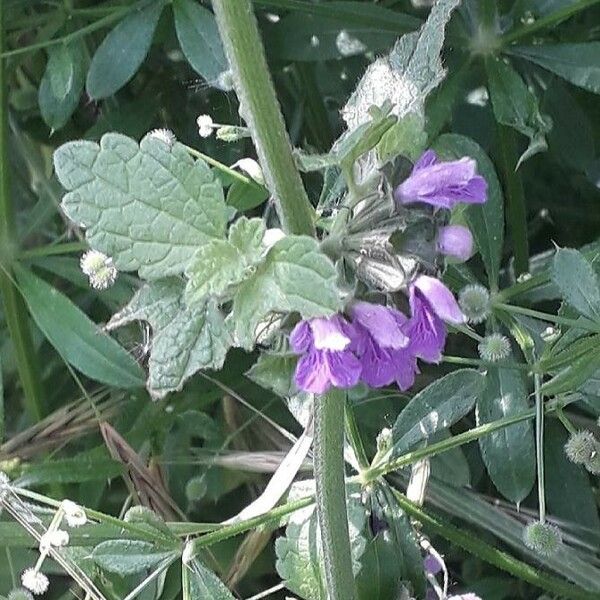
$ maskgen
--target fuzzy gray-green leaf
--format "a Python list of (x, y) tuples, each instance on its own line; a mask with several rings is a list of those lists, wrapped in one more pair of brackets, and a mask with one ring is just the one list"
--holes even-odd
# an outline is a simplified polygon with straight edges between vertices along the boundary
[(86, 239), (93, 248), (111, 256), (117, 269), (126, 271), (137, 270), (142, 278), (154, 279), (182, 273), (198, 247), (214, 239), (224, 238), (228, 213), (221, 186), (203, 160), (194, 161), (183, 146), (175, 143), (172, 147), (151, 135), (146, 136), (139, 145), (132, 139), (119, 134), (110, 133), (103, 136), (99, 145), (93, 142), (83, 141), (70, 142), (58, 148), (54, 155), (55, 170), (60, 181), (69, 192), (63, 199), (62, 206), (66, 214), (76, 223), (86, 228)]
[(278, 241), (269, 251), (263, 263), (258, 266), (254, 275), (243, 282), (237, 289), (234, 299), (232, 317), (236, 343), (245, 348), (251, 348), (255, 340), (257, 327), (271, 312), (299, 312), (303, 318), (331, 315), (343, 307), (339, 291), (336, 285), (336, 271), (331, 261), (320, 251), (317, 240), (304, 236), (288, 236)]
[(151, 325), (153, 337), (149, 365), (149, 376), (147, 387), (153, 397), (160, 398), (172, 391), (181, 389), (185, 381), (200, 369), (221, 369), (227, 352), (232, 343), (222, 315), (214, 301), (209, 300), (187, 308), (183, 299), (184, 283), (176, 278), (157, 281), (147, 284), (136, 293), (130, 303), (109, 321), (107, 328), (111, 329), (121, 326), (134, 320), (145, 320)]
[(265, 230), (263, 219), (241, 217), (230, 227), (228, 240), (214, 240), (199, 248), (186, 271), (186, 275), (189, 279), (186, 290), (186, 301), (190, 304), (201, 302), (207, 296), (222, 297), (231, 287), (240, 283), (254, 272), (257, 264), (261, 262), (264, 252), (262, 241)]

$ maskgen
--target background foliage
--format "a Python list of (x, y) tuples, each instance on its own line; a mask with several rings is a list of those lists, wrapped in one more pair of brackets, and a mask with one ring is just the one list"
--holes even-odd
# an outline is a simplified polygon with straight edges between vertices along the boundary
[[(109, 131), (140, 139), (153, 127), (169, 127), (179, 140), (226, 165), (255, 154), (249, 138), (231, 143), (197, 136), (196, 116), (209, 113), (217, 123), (243, 126), (227, 72), (227, 63), (210, 7), (194, 0), (35, 1), (4, 0), (3, 84), (8, 110), (3, 117), (8, 139), (0, 207), (0, 286), (3, 302), (0, 318), (0, 464), (21, 486), (55, 498), (67, 497), (102, 513), (124, 516), (130, 498), (181, 524), (166, 530), (162, 520), (123, 535), (117, 524), (102, 519), (71, 549), (108, 598), (122, 598), (158, 566), (174, 563), (142, 592), (143, 598), (176, 598), (180, 595), (179, 537), (202, 532), (242, 510), (255, 499), (302, 429), (301, 399), (289, 392), (290, 357), (267, 355), (231, 351), (220, 373), (200, 372), (178, 392), (164, 396), (192, 373), (156, 368), (152, 403), (144, 387), (149, 329), (137, 324), (117, 330), (114, 339), (97, 326), (126, 305), (141, 282), (122, 273), (114, 287), (102, 292), (91, 290), (77, 263), (86, 246), (80, 228), (70, 226), (59, 206), (70, 164), (65, 152), (52, 163), (53, 150), (73, 139), (96, 141)], [(481, 257), (448, 270), (447, 278), (457, 292), (466, 282), (483, 281), (496, 294), (493, 314), (478, 332), (500, 329), (512, 335), (514, 361), (487, 367), (486, 378), (469, 368), (446, 376), (458, 363), (478, 367), (477, 340), (452, 335), (444, 364), (426, 369), (412, 393), (351, 391), (350, 400), (356, 447), (371, 459), (380, 429), (393, 428), (394, 445), (385, 468), (394, 487), (403, 490), (409, 471), (389, 468), (409, 450), (438, 443), (449, 449), (434, 456), (424, 514), (393, 501), (391, 487), (373, 493), (368, 515), (357, 492), (348, 504), (360, 598), (399, 598), (397, 571), (422, 595), (424, 586), (407, 516), (418, 518), (447, 562), (456, 589), (473, 591), (487, 600), (539, 597), (543, 586), (552, 597), (598, 597), (600, 531), (598, 477), (567, 460), (562, 449), (571, 429), (598, 430), (600, 293), (598, 262), (600, 159), (600, 8), (594, 0), (463, 0), (447, 27), (445, 41), (434, 26), (420, 43), (443, 48), (444, 81), (427, 98), (425, 132), (443, 158), (472, 155), (491, 186), (486, 209), (454, 215), (471, 226)], [(428, 15), (427, 2), (258, 0), (254, 2), (271, 70), (293, 145), (306, 154), (325, 154), (346, 128), (340, 113), (373, 58), (388, 53), (399, 36), (418, 30)], [(231, 598), (216, 573), (236, 597), (248, 598), (285, 580), (288, 590), (275, 591), (271, 597), (323, 597), (318, 548), (311, 547), (316, 516), (306, 507), (284, 523), (272, 520), (240, 536), (219, 540), (199, 555), (183, 578), (186, 597)], [(209, 237), (229, 246), (233, 276), (252, 262), (252, 218), (273, 210), (264, 188), (217, 167), (198, 186), (215, 184), (215, 214), (178, 234), (189, 249)], [(546, 434), (546, 493), (550, 517), (561, 526), (566, 543), (557, 555), (543, 559), (521, 543), (522, 525), (536, 516), (534, 436), (530, 420), (470, 438), (470, 429), (532, 412), (530, 363), (542, 369), (549, 411)], [(177, 317), (193, 327), (185, 340), (170, 318), (183, 291), (175, 280), (158, 312), (147, 317), (154, 331), (171, 328), (162, 357), (176, 344), (188, 345), (199, 364), (207, 364), (203, 333), (210, 311)], [(0, 594), (8, 595), (22, 569), (33, 563), (35, 542), (8, 516), (0, 526)], [(304, 176), (311, 202), (324, 208), (334, 195), (333, 172), (308, 169)], [(237, 255), (223, 229), (231, 206), (247, 214), (248, 237)], [(433, 89), (440, 65), (409, 61), (421, 95)], [(421, 144), (405, 121), (387, 142), (407, 153)], [(56, 567), (49, 598), (69, 597), (70, 580)], [(510, 569), (504, 551), (533, 566), (535, 577)], [(118, 314), (120, 326), (149, 308), (141, 301)], [(182, 254), (172, 253), (162, 275), (181, 272)], [(310, 283), (325, 292), (332, 275), (320, 271)], [(223, 365), (223, 349), (210, 347), (212, 366)], [(254, 307), (241, 306), (240, 338)], [(376, 522), (383, 517), (396, 524), (392, 531), (378, 532)], [(556, 343), (544, 334), (551, 325), (563, 332)], [(337, 160), (356, 148), (337, 145)], [(430, 426), (434, 409), (440, 421)]]

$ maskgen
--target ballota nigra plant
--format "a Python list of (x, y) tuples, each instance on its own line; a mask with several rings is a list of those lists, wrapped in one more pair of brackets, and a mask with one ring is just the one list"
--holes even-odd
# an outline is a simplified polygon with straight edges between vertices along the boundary
[[(598, 483), (600, 448), (598, 429), (600, 302), (596, 244), (530, 255), (525, 182), (539, 181), (529, 166), (557, 153), (572, 167), (582, 152), (567, 156), (557, 137), (570, 128), (562, 103), (578, 110), (561, 79), (599, 94), (597, 34), (578, 28), (577, 15), (597, 2), (514, 1), (505, 9), (488, 0), (360, 3), (293, 0), (212, 0), (211, 10), (195, 0), (49, 3), (47, 8), (0, 6), (1, 81), (18, 119), (36, 68), (17, 57), (45, 47), (49, 56), (37, 92), (38, 115), (54, 135), (51, 193), (60, 196), (60, 226), (80, 240), (22, 249), (10, 199), (7, 126), (19, 128), (2, 112), (0, 291), (27, 414), (6, 419), (15, 434), (0, 447), (0, 506), (6, 513), (7, 590), (9, 600), (57, 593), (66, 577), (93, 600), (145, 598), (213, 599), (295, 597), (311, 600), (348, 600), (537, 598), (540, 588), (554, 597), (593, 598), (600, 594)], [(50, 342), (84, 399), (78, 403), (47, 405), (34, 362), (43, 337)], [(230, 108), (183, 110), (169, 94), (164, 61), (181, 64), (183, 57), (205, 82), (204, 99), (228, 98)], [(103, 325), (98, 326), (68, 298), (36, 273), (40, 270), (89, 286), (77, 301)], [(276, 572), (241, 583), (279, 528), (274, 547)], [(325, 100), (327, 73), (341, 66), (342, 88), (331, 117)], [(112, 120), (111, 103), (130, 93), (131, 119)], [(303, 95), (302, 108), (286, 128), (289, 106), (285, 91)], [(82, 483), (123, 479), (105, 498)], [(83, 37), (107, 26), (112, 28), (93, 53)], [(565, 20), (567, 42), (537, 39)], [(12, 132), (32, 173), (31, 141)], [(579, 172), (591, 187), (599, 166), (589, 160)], [(266, 427), (240, 422), (239, 401)], [(79, 251), (79, 272), (55, 258)], [(80, 458), (52, 456), (76, 440)], [(147, 123), (142, 113), (154, 93), (160, 102)], [(13, 547), (30, 546), (36, 553), (13, 561)], [(31, 46), (22, 45), (29, 18), (36, 36)], [(250, 479), (250, 472), (271, 474), (262, 488)], [(225, 552), (229, 540), (244, 534), (244, 542)], [(78, 120), (92, 120), (92, 127), (78, 132)], [(229, 492), (248, 488), (248, 496), (232, 498)], [(481, 112), (490, 123), (468, 123)], [(28, 312), (41, 335), (29, 332)], [(492, 125), (488, 141), (476, 130)], [(252, 382), (250, 402), (241, 393)], [(542, 301), (551, 313), (531, 308)]]

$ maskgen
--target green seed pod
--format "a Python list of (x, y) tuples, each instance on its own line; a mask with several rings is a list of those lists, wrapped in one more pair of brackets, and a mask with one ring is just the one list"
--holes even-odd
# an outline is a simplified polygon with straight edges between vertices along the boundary
[(506, 336), (498, 333), (488, 335), (479, 343), (478, 348), (481, 359), (491, 362), (496, 362), (508, 358), (511, 353), (511, 349), (510, 342)]
[(526, 546), (537, 553), (541, 556), (551, 556), (557, 551), (562, 542), (562, 537), (559, 529), (551, 524), (538, 521), (528, 524), (523, 533), (523, 540)]
[(472, 284), (463, 288), (459, 295), (459, 304), (463, 312), (468, 319), (470, 323), (477, 324), (486, 320), (490, 312), (490, 296), (489, 292), (484, 286), (477, 284)]

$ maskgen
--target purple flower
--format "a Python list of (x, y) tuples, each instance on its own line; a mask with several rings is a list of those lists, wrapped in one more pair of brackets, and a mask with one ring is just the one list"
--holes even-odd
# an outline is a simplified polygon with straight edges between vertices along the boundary
[(476, 161), (465, 156), (459, 160), (446, 162), (439, 162), (436, 154), (433, 150), (427, 150), (414, 165), (410, 176), (396, 188), (394, 195), (396, 200), (402, 204), (408, 204), (416, 202), (423, 202), (439, 208), (446, 208), (450, 209), (459, 202), (470, 203), (482, 203), (486, 202), (487, 184), (484, 178), (476, 174)]
[(467, 227), (459, 225), (449, 225), (438, 229), (437, 246), (439, 252), (443, 254), (457, 259), (463, 262), (468, 260), (473, 255), (473, 237), (470, 231)]
[(294, 352), (303, 355), (298, 362), (295, 374), (295, 382), (298, 388), (311, 393), (321, 394), (329, 390), (333, 386), (340, 388), (350, 388), (358, 383), (361, 372), (361, 364), (354, 352), (357, 340), (357, 333), (354, 327), (338, 314), (328, 318), (316, 318), (309, 320), (304, 320), (297, 324), (290, 334), (290, 343)]
[(366, 302), (356, 302), (352, 307), (351, 312), (353, 323), (359, 335), (357, 350), (362, 366), (361, 380), (370, 386), (376, 388), (385, 386), (395, 381), (401, 390), (405, 390), (413, 385), (415, 376), (418, 371), (415, 357), (408, 348), (410, 341), (403, 330), (407, 319), (402, 313), (394, 309), (379, 305)]
[(440, 361), (446, 338), (446, 328), (444, 322), (461, 324), (467, 321), (451, 291), (439, 280), (430, 276), (420, 275), (411, 285), (409, 291), (409, 301), (412, 315), (404, 330), (411, 340), (409, 350), (416, 356), (428, 362), (436, 363)]
[(423, 562), (424, 568), (426, 572), (432, 575), (436, 575), (443, 570), (443, 566), (435, 555), (428, 553)]

